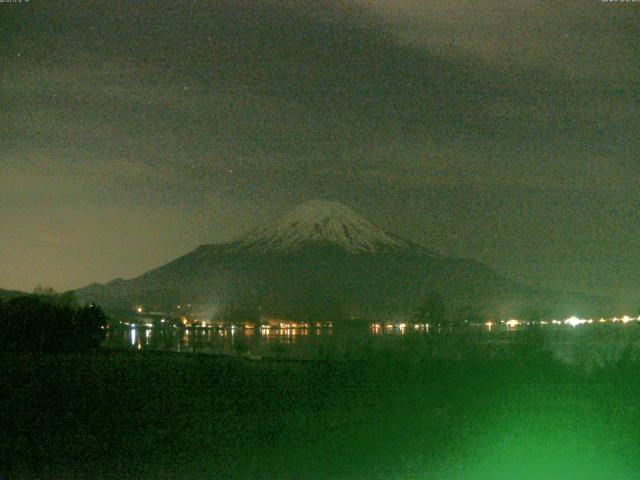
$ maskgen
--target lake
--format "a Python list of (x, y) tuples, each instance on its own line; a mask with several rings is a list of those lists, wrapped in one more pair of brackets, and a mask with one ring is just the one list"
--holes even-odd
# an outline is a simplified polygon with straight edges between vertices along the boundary
[(173, 326), (120, 325), (108, 330), (103, 344), (108, 348), (139, 350), (153, 350), (238, 356), (254, 359), (327, 360), (345, 360), (379, 356), (391, 358), (404, 357), (426, 358), (459, 357), (471, 352), (485, 356), (501, 355), (513, 348), (538, 349), (566, 363), (591, 367), (608, 365), (640, 354), (640, 324), (634, 322), (629, 324), (615, 323), (573, 326), (565, 325), (548, 325), (536, 327), (521, 325), (515, 327), (504, 324), (464, 326), (460, 327), (415, 325), (397, 326), (383, 325), (360, 328), (281, 328), (274, 329), (233, 327), (219, 328), (177, 328)]

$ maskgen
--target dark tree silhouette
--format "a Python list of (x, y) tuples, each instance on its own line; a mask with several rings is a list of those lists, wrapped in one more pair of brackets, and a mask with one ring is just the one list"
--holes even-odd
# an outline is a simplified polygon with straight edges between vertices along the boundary
[(429, 292), (421, 301), (418, 305), (415, 316), (416, 320), (421, 323), (443, 323), (446, 319), (446, 309), (443, 296), (437, 292)]
[(226, 306), (222, 314), (223, 320), (228, 323), (239, 324), (246, 322), (257, 322), (259, 318), (259, 311), (257, 307), (250, 304), (234, 303)]
[(36, 353), (56, 353), (84, 351), (97, 348), (103, 339), (107, 318), (101, 308), (92, 304), (79, 308), (71, 293), (56, 295), (49, 291), (43, 293), (13, 298), (7, 302), (0, 302), (0, 346), (3, 350)]
[(455, 316), (455, 321), (458, 323), (480, 323), (483, 321), (483, 317), (482, 313), (480, 309), (470, 305), (466, 305), (459, 308)]

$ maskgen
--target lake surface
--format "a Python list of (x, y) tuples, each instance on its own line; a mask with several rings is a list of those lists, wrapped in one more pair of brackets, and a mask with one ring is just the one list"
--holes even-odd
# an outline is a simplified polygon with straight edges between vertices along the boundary
[(629, 324), (598, 324), (577, 326), (553, 325), (538, 327), (521, 326), (514, 328), (501, 324), (490, 326), (481, 325), (460, 327), (442, 326), (385, 326), (365, 328), (303, 328), (271, 329), (233, 327), (221, 328), (177, 328), (173, 326), (118, 326), (108, 330), (104, 343), (104, 347), (137, 350), (152, 350), (239, 356), (257, 360), (267, 358), (302, 360), (348, 360), (378, 355), (389, 358), (400, 356), (431, 357), (457, 357), (472, 350), (487, 355), (503, 354), (506, 350), (520, 347), (543, 351), (567, 363), (581, 364), (589, 367), (609, 365), (627, 358), (640, 356), (640, 324), (634, 322)]

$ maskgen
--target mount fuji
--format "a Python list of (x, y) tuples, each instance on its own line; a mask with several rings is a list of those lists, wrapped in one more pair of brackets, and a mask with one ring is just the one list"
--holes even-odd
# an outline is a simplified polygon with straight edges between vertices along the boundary
[(450, 313), (473, 310), (488, 315), (507, 315), (531, 305), (544, 305), (546, 309), (558, 312), (579, 307), (582, 312), (593, 311), (598, 302), (586, 295), (563, 293), (522, 285), (475, 261), (448, 257), (386, 231), (371, 223), (350, 208), (338, 202), (313, 200), (302, 204), (273, 224), (251, 230), (234, 241), (218, 244), (203, 245), (182, 257), (130, 280), (117, 279), (105, 284), (93, 284), (75, 292), (80, 299), (97, 302), (112, 311), (131, 311), (136, 304), (169, 312), (182, 303), (194, 305), (205, 316), (222, 318), (234, 311), (283, 317), (310, 318), (396, 318), (412, 315), (425, 297), (436, 292), (443, 297)]
[(285, 216), (277, 223), (268, 227), (254, 229), (237, 241), (237, 248), (258, 253), (281, 252), (300, 252), (319, 245), (332, 246), (352, 254), (402, 254), (406, 253), (433, 254), (420, 246), (384, 231), (366, 220), (350, 208), (338, 202), (313, 200), (303, 204)]

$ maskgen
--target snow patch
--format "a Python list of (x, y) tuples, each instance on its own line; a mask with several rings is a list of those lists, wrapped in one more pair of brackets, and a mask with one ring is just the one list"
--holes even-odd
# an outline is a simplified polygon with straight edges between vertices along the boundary
[(417, 246), (389, 234), (366, 220), (350, 208), (338, 202), (313, 200), (302, 204), (273, 225), (253, 230), (239, 240), (238, 247), (261, 251), (295, 251), (312, 244), (332, 244), (352, 253), (380, 253), (388, 251), (408, 250)]

